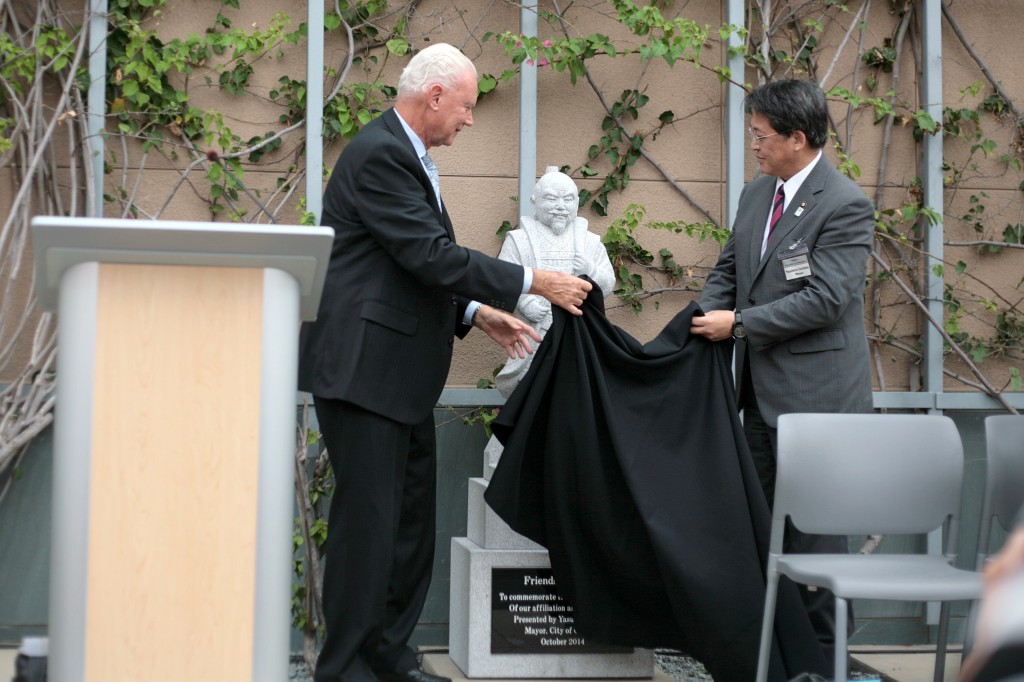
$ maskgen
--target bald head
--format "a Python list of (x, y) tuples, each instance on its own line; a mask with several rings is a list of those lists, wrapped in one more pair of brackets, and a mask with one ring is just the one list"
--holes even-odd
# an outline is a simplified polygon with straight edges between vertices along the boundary
[(569, 226), (574, 225), (579, 205), (579, 194), (575, 182), (566, 174), (556, 171), (549, 170), (537, 182), (532, 198), (534, 206), (534, 217), (557, 234), (562, 234)]

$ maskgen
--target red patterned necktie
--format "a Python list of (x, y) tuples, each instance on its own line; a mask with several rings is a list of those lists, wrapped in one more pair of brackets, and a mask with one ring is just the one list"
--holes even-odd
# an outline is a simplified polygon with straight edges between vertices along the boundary
[(775, 197), (768, 233), (768, 240), (770, 241), (772, 233), (783, 212), (785, 200), (784, 185), (779, 185)]

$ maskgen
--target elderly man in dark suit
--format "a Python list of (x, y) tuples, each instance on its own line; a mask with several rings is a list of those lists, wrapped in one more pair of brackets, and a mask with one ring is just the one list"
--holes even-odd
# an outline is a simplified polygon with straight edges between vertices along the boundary
[(336, 234), (317, 320), (302, 327), (300, 345), (300, 389), (310, 391), (337, 483), (330, 508), (324, 584), (326, 637), (315, 671), (316, 682), (363, 681), (432, 682), (441, 679), (424, 672), (407, 643), (419, 617), (429, 585), (435, 538), (435, 445), (433, 409), (447, 377), (454, 341), (476, 325), (514, 356), (533, 351), (529, 339), (541, 340), (532, 327), (510, 315), (521, 293), (538, 294), (576, 314), (592, 285), (565, 273), (523, 268), (459, 246), (440, 192), (437, 170), (426, 151), (438, 145), (451, 145), (463, 127), (472, 125), (477, 93), (476, 71), (471, 62), (451, 45), (436, 44), (416, 54), (401, 75), (396, 106), (369, 124), (345, 147), (325, 189), (323, 223), (334, 228)]
[[(864, 326), (863, 296), (874, 222), (873, 206), (860, 188), (822, 158), (822, 149), (828, 138), (828, 117), (824, 95), (819, 87), (806, 81), (786, 80), (765, 84), (748, 94), (751, 145), (763, 175), (743, 187), (732, 233), (715, 267), (710, 271), (699, 302), (706, 316), (693, 318), (691, 332), (716, 341), (732, 337), (736, 340), (736, 370), (739, 404), (744, 416), (744, 431), (769, 504), (773, 504), (777, 420), (780, 414), (796, 412), (871, 412), (872, 394), (868, 346)], [(835, 630), (833, 597), (829, 591), (804, 592), (804, 602), (830, 662)], [(786, 552), (839, 553), (848, 551), (845, 536), (804, 535), (791, 528)]]

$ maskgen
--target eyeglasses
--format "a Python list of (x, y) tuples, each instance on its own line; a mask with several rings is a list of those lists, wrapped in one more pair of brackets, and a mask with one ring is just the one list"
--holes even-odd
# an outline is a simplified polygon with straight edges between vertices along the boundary
[(766, 135), (757, 135), (752, 129), (748, 129), (748, 132), (753, 142), (760, 143), (764, 140), (773, 136), (783, 134), (785, 134), (781, 131)]

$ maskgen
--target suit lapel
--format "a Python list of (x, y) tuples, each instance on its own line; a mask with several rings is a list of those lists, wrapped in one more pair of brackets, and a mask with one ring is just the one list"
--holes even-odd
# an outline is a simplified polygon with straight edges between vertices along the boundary
[(749, 259), (749, 267), (751, 272), (758, 273), (761, 259), (760, 247), (763, 240), (769, 213), (771, 211), (775, 188), (774, 178), (765, 176), (756, 192), (751, 195), (751, 205), (759, 207), (764, 205), (764, 211), (755, 211), (753, 218), (752, 240)]
[(447, 232), (450, 239), (455, 240), (453, 228), (447, 213), (438, 203), (429, 177), (423, 168), (422, 163), (416, 154), (415, 149), (396, 113), (393, 108), (386, 111), (381, 117), (384, 125), (408, 152), (414, 161), (414, 167), (428, 199), (438, 216), (440, 222)]

